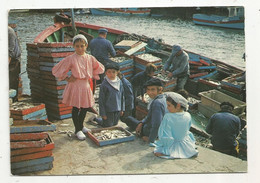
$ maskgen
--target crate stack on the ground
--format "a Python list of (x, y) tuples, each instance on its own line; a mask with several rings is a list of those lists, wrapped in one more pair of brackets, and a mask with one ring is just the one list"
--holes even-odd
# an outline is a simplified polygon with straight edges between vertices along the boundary
[(34, 101), (39, 102), (43, 102), (44, 96), (43, 90), (44, 88), (42, 84), (42, 80), (40, 74), (40, 70), (39, 57), (37, 45), (36, 43), (28, 43), (26, 44), (27, 48), (27, 69), (28, 77), (30, 80), (30, 84), (31, 96)]
[(22, 120), (16, 121), (10, 126), (10, 146), (11, 150), (10, 152), (11, 166), (11, 170), (12, 174), (17, 175), (27, 173), (52, 169), (53, 165), (54, 158), (52, 155), (52, 151), (54, 148), (54, 143), (47, 131), (52, 131), (56, 130), (56, 126), (48, 121), (44, 120)]
[(14, 102), (14, 103), (10, 105), (10, 117), (13, 118), (14, 121), (21, 120), (47, 120), (48, 118), (46, 113), (45, 104), (41, 103), (34, 103), (31, 101), (20, 101), (18, 102)]
[(133, 76), (134, 72), (134, 63), (133, 59), (128, 57), (123, 56), (119, 56), (117, 57), (111, 58), (112, 61), (119, 65), (120, 71), (125, 77), (126, 79), (130, 79)]
[(41, 43), (27, 44), (28, 56), (28, 60), (29, 78), (31, 81), (31, 86), (32, 100), (40, 102), (44, 102), (46, 107), (48, 117), (52, 119), (63, 119), (71, 117), (71, 107), (66, 105), (62, 104), (62, 95), (64, 90), (67, 83), (66, 81), (60, 81), (52, 75), (52, 70), (53, 66), (60, 62), (64, 58), (74, 53), (74, 49), (71, 42), (64, 43), (60, 43)]
[(158, 74), (159, 73), (161, 68), (162, 68), (162, 59), (158, 57), (151, 55), (153, 54), (144, 53), (142, 54), (141, 54), (134, 56), (135, 73), (137, 73), (141, 72), (145, 70), (147, 64), (149, 63), (153, 64), (158, 67), (157, 68), (158, 70), (154, 73)]
[(60, 81), (52, 75), (52, 68), (64, 58), (74, 53), (74, 49), (72, 43), (68, 41), (68, 43), (37, 43), (38, 48), (38, 52), (40, 57), (39, 59), (40, 63), (40, 71), (42, 82), (44, 89), (44, 102), (46, 106), (47, 113), (49, 118), (54, 119), (63, 119), (71, 117), (71, 107), (66, 105), (61, 102), (62, 98), (63, 92), (67, 83), (66, 81)]

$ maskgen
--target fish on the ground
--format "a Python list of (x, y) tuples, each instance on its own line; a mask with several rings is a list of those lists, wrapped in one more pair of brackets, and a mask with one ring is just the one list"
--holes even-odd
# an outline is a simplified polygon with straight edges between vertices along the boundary
[(124, 131), (116, 130), (102, 130), (102, 131), (94, 133), (91, 133), (99, 140), (110, 140), (114, 139), (123, 138), (128, 136)]

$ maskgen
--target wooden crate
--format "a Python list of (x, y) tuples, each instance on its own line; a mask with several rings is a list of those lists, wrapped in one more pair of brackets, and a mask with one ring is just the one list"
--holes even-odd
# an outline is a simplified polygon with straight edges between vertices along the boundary
[(209, 91), (201, 92), (200, 91), (199, 96), (201, 96), (201, 103), (205, 106), (206, 106), (210, 107), (216, 111), (220, 111), (220, 104), (223, 102), (230, 102), (234, 107), (233, 113), (236, 115), (242, 114), (245, 110), (246, 106), (246, 103), (242, 101), (236, 99), (217, 90), (211, 90)]
[(16, 120), (18, 121), (14, 121), (12, 126), (10, 126), (10, 133), (19, 133), (36, 132), (51, 131), (55, 131), (56, 129), (56, 125), (53, 124), (47, 120)]
[[(14, 175), (18, 175), (26, 173), (35, 172), (40, 171), (49, 170), (53, 168), (53, 157), (51, 156), (49, 157), (40, 158), (38, 159), (25, 161), (16, 163), (12, 163), (11, 166), (11, 173)], [(24, 167), (18, 168), (13, 168), (13, 166), (15, 167), (19, 166), (23, 166)]]
[(20, 141), (35, 140), (39, 140), (48, 138), (48, 133), (44, 132), (40, 133), (26, 133), (14, 134), (10, 134), (10, 141)]
[[(88, 135), (93, 142), (99, 146), (111, 145), (112, 144), (120, 143), (129, 141), (133, 141), (135, 138), (135, 136), (133, 134), (121, 127), (109, 127), (107, 128), (101, 128), (91, 129), (91, 132), (88, 132)], [(127, 137), (119, 138), (108, 140), (98, 140), (93, 134), (93, 133), (97, 133), (102, 131), (103, 130), (119, 130), (124, 132), (128, 135)]]
[(19, 109), (15, 110), (11, 108), (10, 111), (11, 114), (21, 115), (25, 115), (41, 110), (45, 108), (45, 104), (38, 104), (36, 103), (32, 105), (35, 105), (29, 108), (21, 109)]
[(11, 166), (12, 171), (18, 169), (35, 166), (36, 165), (43, 164), (47, 163), (52, 162), (54, 161), (54, 157), (52, 156), (48, 157), (46, 157), (37, 159), (24, 161), (20, 162), (12, 163)]

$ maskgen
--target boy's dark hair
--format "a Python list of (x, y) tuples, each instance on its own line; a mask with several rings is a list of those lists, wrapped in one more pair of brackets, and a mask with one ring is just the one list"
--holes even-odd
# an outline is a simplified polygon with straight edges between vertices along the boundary
[(157, 69), (157, 67), (153, 64), (149, 63), (146, 65), (145, 72), (147, 74), (149, 74), (156, 71)]
[[(177, 105), (177, 104), (172, 98), (168, 96), (166, 99), (166, 101), (170, 102), (170, 103), (176, 107)], [(186, 110), (186, 108), (181, 105), (181, 107), (185, 112)]]
[(110, 63), (105, 66), (105, 71), (107, 71), (109, 69), (113, 69), (117, 71), (121, 70), (120, 69), (119, 65), (117, 64)]

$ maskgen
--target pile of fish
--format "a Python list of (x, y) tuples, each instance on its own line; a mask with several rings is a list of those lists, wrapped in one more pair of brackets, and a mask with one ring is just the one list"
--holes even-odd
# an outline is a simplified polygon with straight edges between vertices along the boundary
[(119, 130), (102, 130), (102, 131), (94, 133), (91, 133), (99, 140), (109, 140), (121, 138), (128, 137), (128, 134), (127, 136), (126, 132)]
[(231, 82), (229, 82), (235, 85), (242, 85), (240, 86), (245, 85), (245, 82), (242, 82), (235, 81)]
[(160, 58), (156, 57), (151, 54), (140, 54), (142, 55), (138, 55), (137, 57), (148, 62), (153, 62), (161, 60)]
[(114, 57), (109, 59), (111, 59), (111, 60), (117, 63), (120, 63), (125, 61), (127, 59), (124, 57)]
[(155, 76), (153, 77), (159, 79), (162, 81), (167, 82), (171, 79), (165, 74), (161, 73), (160, 73)]
[(31, 103), (25, 102), (17, 102), (13, 103), (10, 107), (10, 110), (22, 110), (34, 107), (35, 105)]
[(187, 99), (189, 104), (195, 104), (200, 102), (200, 101), (194, 98), (190, 97), (187, 98), (189, 99)]
[[(150, 103), (148, 102), (152, 100), (152, 97), (151, 99), (147, 93), (144, 94), (144, 99), (146, 103)], [(142, 100), (142, 96), (141, 95), (136, 98), (139, 99), (141, 102)]]

